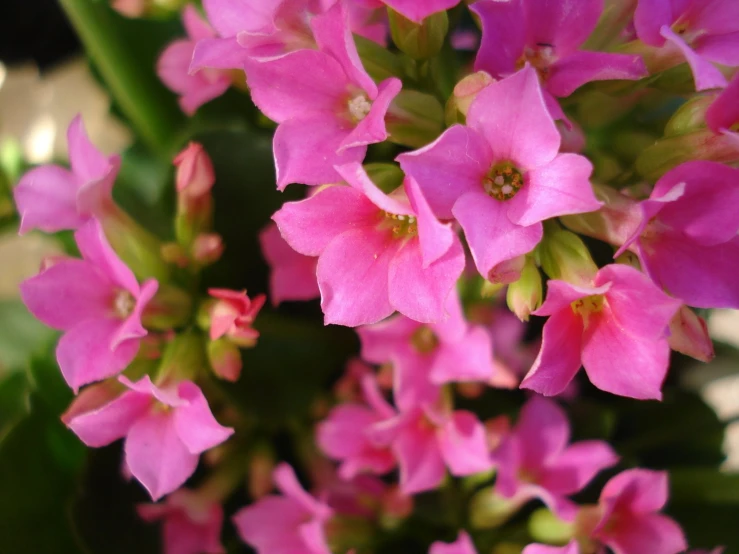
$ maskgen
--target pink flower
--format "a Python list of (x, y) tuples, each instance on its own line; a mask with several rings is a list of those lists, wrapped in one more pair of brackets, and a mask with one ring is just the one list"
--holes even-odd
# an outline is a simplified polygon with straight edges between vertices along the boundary
[(490, 335), (484, 327), (469, 325), (465, 319), (458, 296), (454, 291), (447, 299), (446, 310), (450, 317), (437, 324), (422, 324), (400, 315), (374, 325), (361, 327), (357, 330), (362, 343), (362, 358), (376, 364), (393, 363), (394, 401), (401, 408), (424, 402), (435, 402), (438, 397), (440, 384), (458, 381), (477, 381), (488, 382), (492, 379), (494, 370), (492, 342)]
[[(209, 194), (215, 182), (215, 175), (211, 159), (200, 143), (191, 142), (174, 158), (173, 163), (177, 168), (175, 181), (177, 192), (191, 201), (196, 201)], [(192, 5), (188, 5), (185, 10), (194, 9)]]
[(136, 355), (141, 338), (147, 334), (141, 323), (142, 312), (157, 290), (158, 285), (155, 280), (147, 280), (140, 287), (130, 269), (117, 257), (108, 243), (98, 220), (90, 220), (74, 234), (82, 259), (63, 258), (20, 285), (21, 297), (31, 313), (50, 327), (64, 331), (56, 350), (56, 357), (65, 380), (75, 392), (83, 385), (113, 376), (126, 367)]
[(739, 308), (739, 286), (736, 282), (736, 275), (739, 270), (739, 213), (733, 208), (739, 200), (739, 170), (719, 163), (706, 161), (691, 161), (683, 164), (666, 173), (656, 184), (649, 199), (640, 203), (641, 219), (637, 228), (621, 249), (631, 248), (636, 252), (645, 270), (656, 283), (690, 306), (706, 308), (716, 307)]
[(455, 542), (450, 544), (437, 541), (432, 544), (429, 551), (429, 554), (477, 554), (477, 551), (470, 537), (466, 532), (462, 531)]
[(283, 495), (270, 495), (241, 510), (232, 518), (243, 541), (250, 545), (260, 554), (294, 554), (298, 552), (308, 554), (331, 554), (326, 542), (325, 533), (325, 525), (334, 514), (327, 505), (308, 494), (300, 485), (291, 467), (283, 463), (276, 468), (273, 474), (274, 483)]
[(572, 520), (576, 514), (577, 506), (566, 498), (580, 491), (602, 470), (618, 463), (618, 457), (606, 442), (597, 440), (583, 441), (568, 445), (570, 437), (570, 429), (565, 412), (553, 401), (536, 395), (526, 403), (521, 410), (517, 424), (493, 453), (493, 459), (497, 469), (496, 492), (520, 505), (533, 498), (539, 498), (560, 517)]
[(666, 504), (668, 496), (668, 477), (666, 472), (635, 469), (622, 472), (610, 480), (605, 486), (600, 496), (599, 505), (599, 520), (591, 534), (591, 538), (608, 547), (616, 554), (676, 554), (685, 550), (687, 546), (683, 533), (676, 522), (658, 512)]
[(567, 545), (563, 547), (549, 546), (538, 544), (532, 544), (523, 549), (522, 554), (579, 554), (580, 550), (576, 542), (572, 541)]
[(13, 191), (15, 200), (21, 219), (19, 231), (20, 235), (35, 228), (50, 233), (68, 229), (77, 229), (92, 217), (104, 215), (106, 209), (112, 204), (111, 191), (120, 167), (120, 156), (106, 157), (94, 147), (87, 136), (81, 116), (77, 115), (70, 124), (67, 133), (67, 139), (71, 169), (67, 169), (56, 165), (46, 165), (35, 168), (24, 174)]
[(319, 49), (302, 49), (281, 56), (264, 59), (249, 59), (244, 64), (253, 101), (265, 115), (279, 124), (273, 142), (278, 187), (281, 191), (289, 183), (298, 182), (312, 185), (336, 182), (339, 178), (333, 166), (363, 161), (368, 144), (384, 141), (388, 137), (384, 119), (390, 103), (400, 90), (401, 82), (396, 78), (385, 79), (378, 87), (363, 68), (347, 23), (347, 14), (341, 2), (327, 12), (312, 19), (311, 24)]
[(202, 392), (194, 383), (187, 381), (163, 388), (156, 387), (147, 375), (135, 383), (122, 376), (117, 379), (130, 389), (114, 399), (96, 398), (91, 401), (81, 395), (61, 418), (66, 424), (88, 447), (101, 447), (125, 437), (125, 464), (132, 475), (139, 480), (155, 501), (177, 489), (195, 472), (200, 454), (222, 443), (233, 433), (233, 429), (221, 426), (215, 419)]
[(224, 514), (220, 503), (212, 502), (193, 491), (185, 489), (179, 489), (167, 497), (165, 502), (158, 504), (141, 504), (137, 506), (138, 515), (145, 521), (150, 522), (162, 520), (162, 538), (164, 554), (221, 554), (225, 552), (220, 540), (221, 529), (223, 525)]
[(648, 75), (645, 65), (639, 56), (580, 50), (582, 45), (594, 30), (603, 10), (603, 0), (580, 0), (574, 3), (532, 0), (513, 0), (504, 2), (477, 1), (471, 8), (479, 17), (482, 23), (482, 41), (475, 63), (475, 70), (484, 70), (499, 78), (512, 74), (525, 62), (530, 63), (541, 75), (547, 103), (556, 119), (562, 118), (561, 110), (552, 95), (556, 97), (568, 96), (581, 86), (591, 81), (621, 79), (637, 80)]
[(725, 87), (727, 81), (721, 73), (711, 62), (733, 67), (739, 65), (739, 5), (733, 0), (639, 0), (634, 19), (637, 36), (647, 45), (666, 48), (679, 54), (691, 66), (697, 90)]
[(260, 335), (252, 326), (256, 316), (266, 300), (265, 295), (259, 295), (251, 300), (244, 291), (240, 292), (227, 289), (212, 288), (207, 291), (213, 298), (217, 299), (210, 311), (211, 322), (210, 327), (210, 339), (215, 340), (224, 336), (236, 344), (243, 346), (251, 346)]
[(260, 232), (259, 237), (262, 253), (270, 268), (270, 294), (273, 305), (277, 305), (284, 301), (297, 300), (311, 300), (320, 296), (316, 275), (317, 258), (303, 255), (292, 249), (282, 237), (276, 224), (271, 222)]
[(231, 72), (216, 68), (205, 68), (193, 74), (189, 73), (194, 51), (198, 41), (215, 37), (215, 33), (208, 23), (202, 19), (194, 5), (188, 4), (184, 9), (182, 15), (182, 21), (188, 36), (174, 41), (162, 52), (157, 62), (157, 75), (168, 88), (179, 95), (179, 105), (185, 114), (192, 115), (202, 105), (220, 96), (230, 87), (232, 81)]
[(739, 153), (739, 74), (737, 74), (706, 111), (706, 121), (709, 127), (714, 133), (723, 135), (728, 140), (735, 150)]
[(520, 386), (548, 396), (562, 393), (582, 364), (592, 383), (601, 390), (638, 399), (661, 399), (661, 386), (668, 368), (669, 348), (666, 337), (670, 321), (679, 308), (680, 302), (667, 296), (651, 282), (648, 277), (632, 267), (613, 263), (601, 269), (594, 278), (592, 287), (578, 286), (562, 281), (549, 280), (546, 302), (533, 314), (551, 316), (544, 326), (541, 350), (533, 366)]
[(404, 188), (407, 198), (400, 189), (389, 196), (382, 193), (369, 178), (360, 164), (356, 163), (335, 168), (351, 186), (329, 186), (303, 201), (286, 203), (273, 217), (287, 243), (299, 253), (309, 256), (318, 256), (317, 275), (326, 322), (352, 326), (377, 322), (392, 314), (395, 309), (418, 322), (434, 322), (445, 318), (445, 302), (464, 267), (464, 254), (460, 243), (451, 226), (436, 220), (414, 180), (406, 180)]
[(405, 172), (418, 182), (436, 215), (442, 219), (456, 218), (463, 228), (478, 271), (487, 278), (498, 265), (530, 252), (542, 238), (543, 231), (542, 220), (558, 216), (597, 210), (602, 204), (596, 200), (589, 182), (592, 166), (585, 157), (572, 153), (559, 154), (561, 137), (545, 105), (536, 73), (530, 66), (480, 91), (468, 110), (467, 126), (453, 125), (433, 143), (419, 150), (401, 155), (397, 158)]
[(460, 0), (379, 0), (383, 3), (408, 19), (417, 23), (421, 23), (427, 17), (435, 13), (450, 9), (460, 3)]

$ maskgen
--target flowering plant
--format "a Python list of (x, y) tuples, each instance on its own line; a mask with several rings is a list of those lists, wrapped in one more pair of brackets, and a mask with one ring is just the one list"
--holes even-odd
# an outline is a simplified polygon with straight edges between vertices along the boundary
[[(725, 425), (697, 393), (689, 378), (716, 355), (706, 321), (713, 309), (739, 309), (739, 4), (733, 0), (279, 0), (125, 1), (61, 0), (121, 118), (137, 136), (135, 145), (118, 156), (101, 153), (79, 116), (68, 125), (69, 165), (43, 165), (10, 174), (15, 212), (9, 219), (21, 234), (41, 232), (55, 236), (65, 248), (20, 285), (20, 298), (31, 315), (60, 334), (47, 334), (31, 322), (34, 343), (0, 382), (0, 412), (11, 416), (0, 427), (0, 488), (14, 494), (5, 552), (117, 552), (305, 554), (389, 553), (678, 554), (692, 548), (738, 549), (739, 477), (720, 471)], [(30, 533), (42, 516), (50, 533)]]

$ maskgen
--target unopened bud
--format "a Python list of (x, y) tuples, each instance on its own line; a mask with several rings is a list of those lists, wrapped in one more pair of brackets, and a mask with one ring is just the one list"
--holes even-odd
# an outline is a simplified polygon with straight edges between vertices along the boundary
[(413, 148), (419, 148), (434, 141), (440, 135), (444, 128), (444, 110), (438, 99), (431, 95), (416, 91), (404, 89), (394, 98), (389, 108), (386, 123), (390, 142)]
[(250, 300), (245, 291), (237, 291), (226, 289), (209, 289), (209, 294), (217, 300), (211, 306), (209, 311), (210, 321), (210, 339), (215, 340), (224, 336), (239, 346), (244, 348), (253, 347), (259, 334), (252, 326), (257, 315), (264, 304), (266, 299), (265, 295), (259, 295)]
[(476, 97), (479, 92), (496, 81), (491, 75), (484, 71), (479, 71), (465, 77), (456, 84), (454, 88), (453, 93), (446, 105), (446, 121), (447, 125), (451, 125), (455, 123), (464, 123), (470, 106), (472, 102)]
[(111, 0), (111, 7), (123, 16), (131, 18), (137, 18), (150, 16), (153, 17), (166, 17), (180, 10), (185, 2), (185, 0)]
[(446, 11), (442, 11), (432, 14), (419, 23), (411, 21), (392, 9), (388, 9), (391, 34), (393, 41), (401, 51), (418, 60), (427, 59), (435, 56), (441, 51), (448, 29), (449, 24)]
[(224, 249), (222, 238), (218, 233), (202, 233), (196, 237), (192, 245), (191, 254), (194, 261), (201, 267), (213, 264), (222, 256)]
[(524, 255), (503, 262), (497, 265), (490, 270), (487, 277), (488, 281), (495, 284), (510, 284), (520, 279), (523, 270), (526, 263), (526, 256)]
[(672, 116), (665, 127), (664, 134), (666, 137), (680, 135), (702, 129), (706, 127), (706, 112), (715, 99), (716, 95), (704, 95), (693, 97), (680, 106)]
[(670, 322), (670, 335), (668, 341), (671, 349), (704, 362), (710, 362), (715, 356), (714, 347), (705, 320), (699, 316), (692, 310), (683, 304)]
[(509, 285), (507, 292), (507, 304), (510, 310), (522, 321), (528, 321), (531, 312), (536, 310), (541, 305), (543, 293), (541, 276), (536, 266), (532, 257), (526, 257), (526, 262), (521, 272), (519, 279)]
[(581, 126), (576, 121), (570, 121), (569, 125), (561, 120), (557, 120), (556, 125), (561, 137), (561, 141), (560, 152), (579, 153), (585, 149), (586, 143), (586, 136)]
[(489, 529), (501, 526), (509, 519), (519, 511), (522, 503), (518, 500), (505, 498), (496, 493), (493, 487), (485, 487), (477, 492), (471, 499), (469, 507), (470, 513), (468, 518), (473, 529)]
[(217, 340), (208, 342), (207, 349), (207, 354), (210, 365), (216, 375), (220, 378), (231, 382), (235, 382), (239, 379), (242, 368), (242, 358), (238, 346), (226, 338), (221, 338)]
[(569, 542), (573, 535), (574, 531), (574, 524), (560, 519), (548, 509), (544, 508), (540, 508), (531, 515), (528, 525), (530, 534), (537, 542), (541, 542), (549, 544), (559, 544), (563, 545)]
[(189, 263), (189, 259), (185, 250), (182, 246), (174, 242), (170, 242), (162, 245), (161, 248), (161, 254), (162, 258), (165, 262), (178, 266), (176, 267), (185, 268)]
[(158, 290), (152, 299), (146, 306), (142, 315), (142, 323), (149, 329), (162, 331), (183, 326), (189, 321), (192, 309), (192, 299), (184, 290), (174, 285), (164, 283), (160, 283)]
[(183, 380), (192, 380), (207, 369), (203, 335), (194, 331), (187, 331), (178, 334), (169, 342), (165, 348), (157, 375), (156, 382), (160, 383), (170, 381), (177, 382)]
[(198, 234), (209, 230), (212, 216), (212, 201), (211, 190), (215, 180), (214, 172), (211, 160), (201, 145), (197, 143), (192, 142), (176, 156), (173, 162), (176, 167), (177, 213), (175, 228), (177, 239), (184, 246), (190, 246)]
[(598, 269), (594, 262), (586, 245), (576, 234), (561, 228), (555, 224), (545, 225), (545, 232), (544, 237), (537, 250), (541, 267), (551, 279), (563, 280), (575, 284), (590, 285)]

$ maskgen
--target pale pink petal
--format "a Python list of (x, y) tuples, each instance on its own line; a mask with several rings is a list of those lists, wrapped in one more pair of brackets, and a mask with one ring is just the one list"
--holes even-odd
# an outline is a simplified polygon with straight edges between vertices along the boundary
[(708, 125), (715, 133), (719, 133), (724, 130), (731, 128), (735, 123), (739, 122), (739, 73), (731, 80), (729, 84), (721, 93), (706, 111), (705, 118)]
[(78, 212), (76, 195), (79, 184), (77, 177), (66, 169), (55, 165), (46, 165), (31, 170), (24, 174), (17, 185), (13, 190), (14, 197), (21, 220), (19, 231), (22, 235), (31, 229), (39, 229), (45, 232), (51, 233), (66, 229), (77, 229), (88, 219)]
[(246, 31), (264, 33), (274, 32), (274, 16), (283, 0), (261, 0), (257, 2), (252, 2), (241, 0), (203, 0), (203, 6), (208, 20), (222, 37), (234, 36), (241, 31)]
[(77, 115), (72, 121), (68, 127), (67, 136), (69, 155), (72, 172), (82, 181), (89, 181), (101, 178), (106, 174), (111, 165), (111, 159), (101, 153), (90, 141), (85, 130), (81, 115)]
[(389, 300), (391, 305), (401, 313), (419, 322), (431, 323), (443, 320), (445, 316), (445, 303), (465, 267), (465, 256), (460, 242), (455, 238), (449, 250), (439, 259), (427, 267), (424, 266), (419, 239), (414, 238), (405, 244), (392, 259), (389, 266)]
[(405, 348), (410, 341), (412, 333), (419, 328), (420, 324), (406, 317), (399, 315), (373, 325), (358, 327), (357, 332), (361, 342), (361, 357), (366, 361), (378, 364), (386, 363), (391, 360), (393, 354)]
[(291, 499), (277, 496), (268, 496), (241, 510), (233, 517), (233, 521), (242, 540), (256, 549), (259, 554), (291, 554), (305, 551), (305, 545), (297, 530), (299, 525), (304, 522), (309, 514), (298, 504)]
[(544, 488), (558, 495), (572, 495), (581, 490), (601, 471), (616, 464), (619, 459), (611, 447), (604, 441), (591, 440), (578, 442), (565, 448), (563, 452), (539, 475), (538, 482)]
[(403, 83), (397, 78), (389, 78), (380, 83), (378, 95), (373, 101), (369, 112), (343, 140), (339, 148), (339, 152), (349, 148), (382, 142), (388, 137), (385, 120), (390, 104), (400, 91)]
[(396, 158), (404, 172), (417, 181), (429, 204), (438, 218), (445, 219), (452, 219), (452, 208), (456, 200), (464, 193), (476, 190), (482, 190), (484, 178), (490, 169), (493, 161), (493, 155), (483, 136), (465, 126), (455, 125), (445, 131), (440, 137), (430, 144), (418, 150), (402, 154)]
[(467, 116), (467, 125), (485, 137), (497, 161), (511, 161), (522, 170), (531, 170), (542, 166), (552, 161), (558, 153), (561, 141), (561, 137), (544, 101), (537, 73), (532, 67), (528, 66), (503, 80), (492, 84), (479, 92), (469, 109)]
[(314, 520), (303, 524), (298, 527), (298, 531), (302, 540), (305, 544), (307, 550), (302, 550), (311, 554), (332, 554), (327, 544), (324, 528), (324, 522), (319, 520)]
[(427, 426), (421, 424), (420, 420), (414, 426), (412, 422), (409, 428), (402, 432), (392, 445), (400, 467), (400, 487), (403, 492), (408, 495), (436, 488), (441, 482), (446, 474), (445, 465), (435, 435), (435, 431)]
[(492, 339), (488, 331), (479, 325), (471, 329), (462, 340), (449, 343), (441, 343), (438, 349), (429, 373), (430, 380), (437, 384), (452, 382), (478, 381), (489, 382), (493, 377), (494, 368)]
[(91, 263), (101, 271), (103, 275), (115, 284), (128, 291), (136, 297), (139, 295), (140, 289), (133, 272), (124, 264), (111, 247), (106, 238), (102, 226), (98, 221), (93, 219), (87, 222), (75, 232), (75, 240), (82, 256), (85, 260)]
[(570, 438), (569, 422), (563, 409), (553, 400), (538, 396), (534, 396), (522, 407), (515, 429), (516, 435), (519, 439), (520, 445), (519, 450), (523, 467), (535, 469), (554, 461), (563, 451)]
[(198, 455), (189, 452), (178, 436), (171, 414), (159, 411), (153, 411), (141, 418), (131, 427), (125, 442), (125, 454), (127, 464), (132, 474), (147, 490), (155, 501), (177, 489), (190, 477), (197, 467)]
[(581, 366), (581, 350), (583, 326), (582, 319), (574, 314), (569, 307), (554, 313), (544, 325), (542, 345), (538, 355), (532, 367), (521, 383), (520, 388), (533, 390), (543, 395), (550, 396), (560, 394), (572, 380)]
[(666, 516), (659, 514), (645, 514), (636, 516), (623, 515), (613, 524), (613, 528), (597, 536), (612, 549), (615, 554), (677, 554), (684, 551), (688, 546), (681, 528), (675, 521)]
[(294, 470), (288, 463), (282, 463), (277, 466), (273, 472), (273, 480), (278, 490), (287, 497), (301, 505), (304, 509), (314, 517), (325, 519), (331, 515), (331, 511), (329, 507), (306, 492), (298, 480)]
[(63, 415), (62, 420), (88, 447), (102, 447), (126, 436), (133, 424), (147, 413), (151, 405), (151, 396), (132, 391), (127, 391), (118, 397), (94, 410), (75, 414)]
[(182, 381), (178, 387), (178, 395), (189, 403), (174, 409), (174, 427), (180, 439), (191, 454), (199, 454), (220, 444), (233, 434), (233, 429), (222, 426), (216, 420), (211, 411), (206, 398), (198, 387), (190, 381)]
[(283, 237), (290, 247), (301, 254), (309, 256), (319, 256), (332, 240), (342, 233), (357, 227), (369, 226), (379, 219), (379, 210), (360, 191), (348, 186), (333, 186), (324, 188), (305, 200), (285, 203), (273, 217)]
[(187, 4), (182, 11), (182, 23), (187, 33), (188, 37), (196, 41), (215, 36), (215, 33), (208, 23), (200, 14), (197, 8), (192, 4)]
[(457, 5), (461, 0), (381, 0), (387, 5), (405, 17), (417, 23), (421, 23), (425, 18), (435, 13), (449, 9)]
[(661, 34), (681, 52), (690, 66), (694, 77), (696, 90), (700, 91), (717, 88), (724, 88), (727, 84), (726, 79), (719, 70), (708, 61), (691, 49), (680, 36), (675, 33), (671, 28), (664, 26), (661, 29)]
[(522, 554), (579, 554), (580, 551), (577, 542), (573, 541), (568, 544), (569, 545), (563, 547), (549, 546), (537, 544), (532, 544), (523, 549)]
[[(201, 79), (206, 82), (214, 81), (213, 76), (222, 74), (212, 70), (243, 70), (244, 64), (249, 58), (249, 51), (240, 45), (236, 38), (211, 38), (203, 39), (194, 44), (190, 43), (191, 52), (187, 61), (187, 73), (193, 78), (205, 75)], [(171, 73), (169, 77), (174, 83), (181, 82), (185, 84), (189, 84), (181, 79), (180, 67), (183, 63), (172, 56), (171, 62)], [(223, 76), (230, 84), (231, 80), (225, 71)], [(184, 57), (184, 47), (181, 56)], [(176, 89), (168, 84), (171, 88)]]
[(602, 52), (580, 51), (571, 54), (551, 66), (547, 77), (546, 86), (547, 90), (557, 97), (566, 97), (583, 85), (593, 81), (614, 80), (638, 80), (649, 75), (641, 57), (637, 55), (628, 55)]
[(259, 238), (263, 255), (271, 267), (270, 280), (270, 292), (272, 303), (276, 305), (286, 300), (309, 300), (320, 297), (316, 275), (317, 258), (303, 255), (292, 249), (282, 237), (279, 230), (275, 224), (271, 224), (260, 232)]
[(470, 537), (466, 532), (462, 531), (455, 542), (450, 544), (439, 542), (434, 542), (429, 550), (429, 554), (478, 554)]
[(437, 431), (437, 438), (440, 451), (446, 465), (449, 469), (450, 473), (456, 476), (464, 476), (486, 471), (492, 467), (492, 462), (489, 452), (486, 430), (475, 414), (461, 410), (455, 412)]
[(503, 2), (477, 2), (471, 5), (470, 9), (479, 16), (482, 27), (482, 37), (474, 67), (476, 71), (484, 70), (495, 76), (503, 77), (515, 72), (517, 64), (525, 49), (527, 21), (524, 12), (523, 2), (518, 0)]
[(638, 38), (647, 44), (654, 46), (662, 46), (665, 40), (661, 33), (661, 28), (665, 25), (671, 25), (681, 14), (673, 9), (673, 0), (639, 0), (637, 4), (634, 19), (635, 30)]
[(597, 211), (603, 204), (596, 199), (589, 179), (593, 169), (591, 164), (586, 157), (576, 154), (567, 153), (557, 155), (551, 163), (527, 173), (525, 177), (526, 183), (513, 199), (507, 200), (508, 216), (512, 222), (518, 225), (526, 226), (558, 216)]
[(409, 342), (401, 351), (395, 353), (390, 359), (393, 365), (393, 399), (396, 406), (402, 411), (406, 411), (420, 405), (431, 405), (439, 399), (440, 387), (430, 381), (430, 361), (428, 356), (420, 355)]
[(371, 201), (378, 209), (375, 215), (379, 214), (379, 210), (398, 215), (415, 215), (408, 201), (404, 199), (400, 199), (386, 194), (378, 188), (376, 184), (372, 181), (360, 163), (352, 163), (343, 165), (336, 166), (335, 170), (350, 186), (359, 191)]
[(450, 223), (444, 224), (437, 220), (419, 186), (413, 178), (409, 177), (405, 181), (403, 185), (417, 219), (418, 232), (424, 268), (438, 260), (451, 248), (456, 237)]
[(389, 300), (388, 283), (389, 267), (397, 248), (389, 243), (389, 236), (364, 229), (355, 229), (343, 233), (330, 242), (319, 258), (317, 269), (317, 276), (322, 298), (321, 303), (327, 325), (331, 323), (350, 326), (374, 323), (390, 315), (394, 310)]
[(497, 265), (532, 251), (541, 240), (543, 235), (543, 229), (540, 223), (526, 227), (513, 224), (507, 215), (507, 207), (504, 203), (490, 197), (480, 189), (479, 191), (469, 192), (460, 197), (455, 204), (453, 210), (454, 215), (463, 228), (477, 268), (481, 275), (487, 277), (492, 269)]

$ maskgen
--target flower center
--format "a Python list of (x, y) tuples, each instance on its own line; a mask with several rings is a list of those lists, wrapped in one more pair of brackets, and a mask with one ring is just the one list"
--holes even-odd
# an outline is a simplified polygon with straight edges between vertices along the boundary
[(739, 121), (738, 121), (729, 127), (729, 131), (735, 132), (739, 132)]
[(706, 31), (699, 29), (691, 29), (690, 22), (684, 19), (679, 19), (672, 27), (673, 32), (682, 38), (689, 45), (706, 33)]
[(483, 188), (488, 195), (498, 200), (503, 201), (513, 198), (522, 186), (524, 182), (522, 173), (510, 162), (502, 162), (493, 166), (488, 174), (483, 180)]
[(416, 236), (418, 232), (417, 221), (414, 216), (392, 214), (387, 212), (383, 212), (383, 220), (381, 226), (390, 229), (394, 238), (398, 239), (405, 238), (410, 238)]
[(131, 293), (122, 289), (116, 292), (113, 305), (115, 315), (122, 319), (126, 318), (132, 313), (135, 308), (136, 303), (135, 299)]
[(422, 325), (411, 335), (411, 343), (417, 352), (424, 354), (428, 354), (434, 351), (439, 346), (439, 340), (429, 326)]
[(353, 121), (357, 123), (361, 121), (369, 114), (372, 105), (370, 101), (364, 93), (360, 93), (349, 100), (347, 104), (349, 113)]
[(591, 295), (572, 302), (571, 307), (573, 311), (576, 315), (581, 315), (587, 328), (589, 316), (602, 311), (605, 299), (604, 295)]

